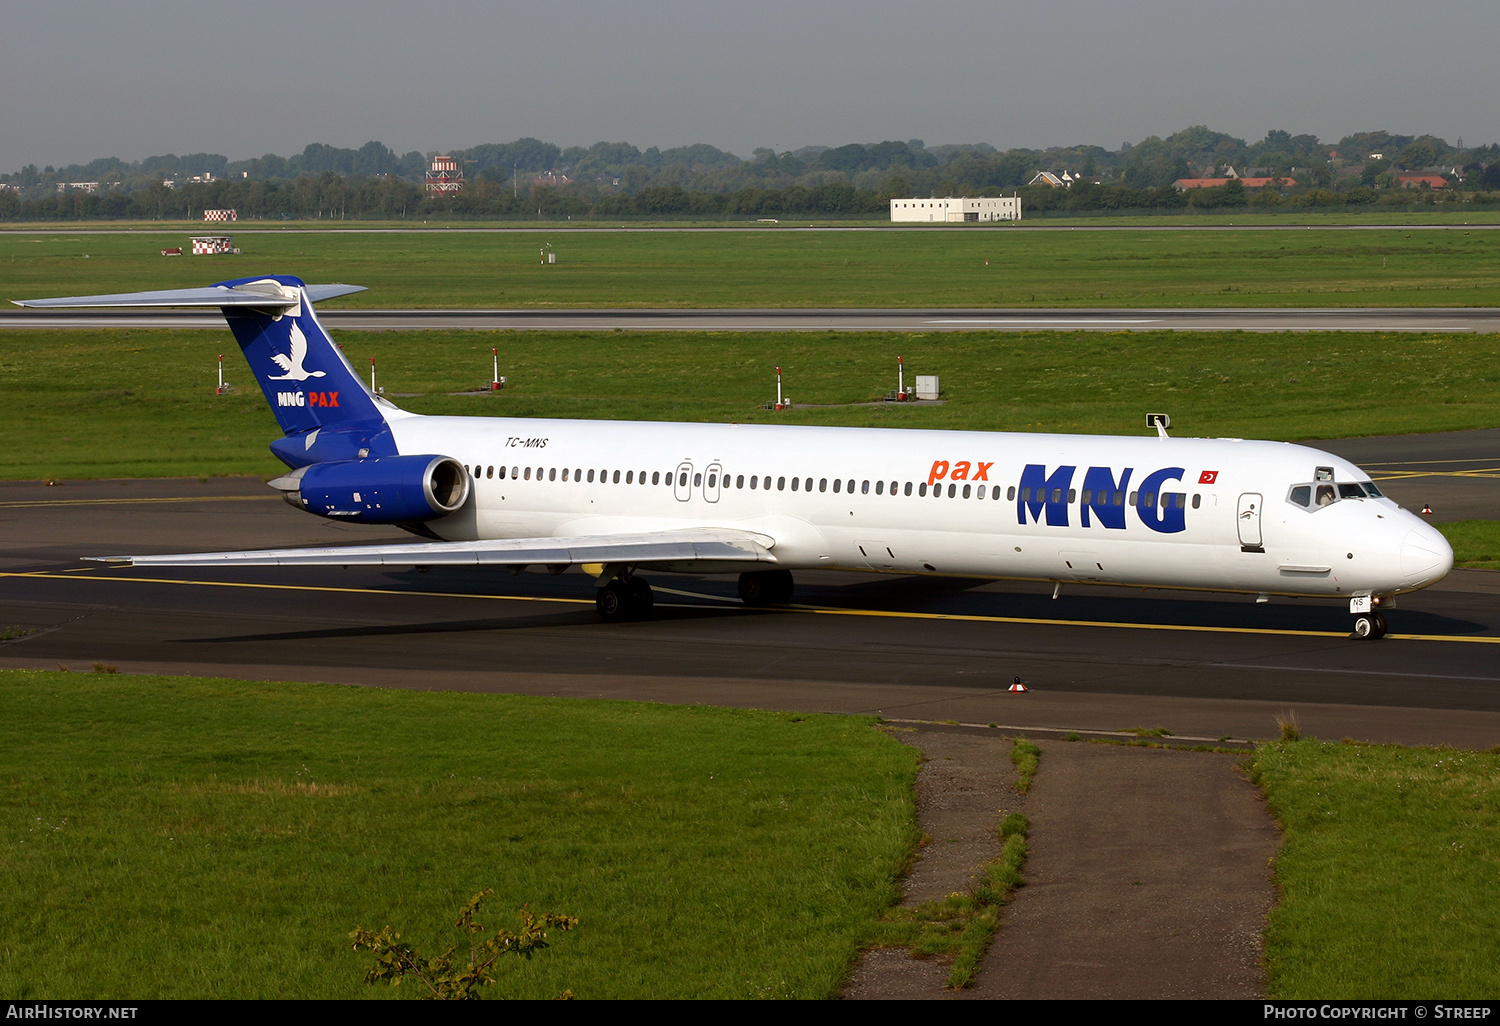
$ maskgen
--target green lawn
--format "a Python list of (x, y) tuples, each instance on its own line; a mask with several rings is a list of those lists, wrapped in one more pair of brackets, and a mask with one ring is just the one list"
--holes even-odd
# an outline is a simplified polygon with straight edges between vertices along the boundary
[[(416, 412), (497, 416), (804, 423), (840, 425), (1143, 434), (1146, 411), (1166, 410), (1178, 435), (1298, 439), (1486, 427), (1500, 422), (1500, 366), (1496, 336), (1345, 333), (721, 333), (348, 332), (337, 333), (356, 367), (377, 356), (381, 382), (398, 403)], [(280, 432), (226, 331), (117, 330), (0, 331), (0, 422), (8, 444), (0, 449), (0, 478), (273, 475), (281, 469), (265, 447)], [(895, 356), (905, 356), (907, 375), (939, 373), (946, 402), (941, 405), (868, 404), (895, 387)], [(787, 395), (810, 407), (778, 415), (760, 408), (775, 395), (774, 366), (784, 367)], [(508, 389), (496, 396), (447, 394), (475, 390), (490, 379), (492, 346), (499, 348)], [(226, 377), (239, 391), (216, 397), (216, 357), (226, 351)]]
[[(314, 282), (338, 281), (369, 286), (369, 292), (341, 301), (347, 307), (400, 308), (509, 307), (1169, 307), (1500, 306), (1500, 232), (1390, 228), (1355, 231), (1231, 231), (1027, 232), (999, 226), (942, 231), (859, 230), (800, 232), (754, 228), (705, 232), (603, 232), (550, 226), (539, 232), (418, 232), (394, 230), (337, 234), (249, 226), (233, 228), (241, 256), (162, 258), (159, 252), (207, 229), (187, 224), (176, 230), (106, 233), (78, 230), (26, 234), (0, 231), (0, 300), (197, 286), (237, 276), (286, 272)], [(544, 266), (539, 252), (550, 244), (559, 262)]]
[(1257, 753), (1254, 770), (1285, 833), (1274, 867), (1281, 899), (1269, 922), (1266, 949), (1270, 996), (1280, 999), (1493, 1000), (1500, 987), (1500, 936), (1494, 927), (1500, 912), (1500, 753), (1300, 741), (1263, 746)]
[(1433, 525), (1445, 535), (1454, 550), (1456, 565), (1484, 569), (1500, 570), (1500, 520), (1467, 520)]
[(461, 942), (451, 925), (462, 903), (487, 886), (496, 889), (480, 922), (513, 928), (518, 907), (577, 916), (580, 924), (531, 961), (505, 965), (492, 996), (548, 998), (570, 988), (578, 998), (826, 998), (836, 996), (863, 940), (897, 895), (896, 878), (916, 840), (911, 789), (917, 755), (860, 717), (815, 716), (629, 703), (94, 674), (0, 671), (0, 918), (0, 993), (13, 1002), (49, 998), (359, 998), (393, 993), (361, 983), (371, 956), (349, 950), (349, 931), (393, 925), (423, 953)]

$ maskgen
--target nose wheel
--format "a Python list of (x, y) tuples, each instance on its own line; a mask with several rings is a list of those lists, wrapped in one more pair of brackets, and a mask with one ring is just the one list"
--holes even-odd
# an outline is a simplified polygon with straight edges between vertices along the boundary
[(1387, 632), (1386, 620), (1381, 613), (1358, 614), (1354, 622), (1353, 634), (1360, 639), (1377, 639), (1383, 637)]

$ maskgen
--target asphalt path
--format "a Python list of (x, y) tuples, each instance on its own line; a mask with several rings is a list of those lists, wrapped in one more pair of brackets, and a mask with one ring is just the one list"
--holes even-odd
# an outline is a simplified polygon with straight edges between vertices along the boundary
[[(607, 625), (597, 621), (589, 577), (468, 570), (111, 568), (79, 563), (87, 555), (344, 543), (397, 536), (390, 531), (320, 521), (289, 508), (257, 480), (0, 483), (0, 629), (0, 666), (185, 673), (884, 714), (890, 718), (1056, 731), (1113, 732), (1162, 727), (1183, 742), (1270, 737), (1279, 718), (1293, 711), (1307, 734), (1486, 748), (1500, 742), (1500, 573), (1466, 570), (1399, 602), (1386, 640), (1360, 642), (1348, 637), (1348, 613), (1338, 604), (1288, 599), (1258, 606), (1245, 596), (1071, 586), (1055, 601), (1048, 585), (947, 578), (825, 573), (799, 574), (795, 605), (777, 610), (744, 609), (730, 579), (654, 574), (659, 614), (649, 622)], [(1437, 520), (1466, 516), (1464, 502), (1500, 509), (1500, 431), (1328, 443), (1330, 448), (1365, 451), (1389, 493), (1408, 506), (1431, 502)], [(1017, 675), (1034, 689), (1021, 696), (1006, 690)]]
[[(902, 332), (1023, 331), (1366, 331), (1500, 333), (1500, 308), (1116, 309), (819, 309), (357, 310), (320, 309), (319, 316), (329, 328), (352, 330), (410, 330), (737, 331), (898, 331)], [(197, 310), (12, 310), (0, 310), (0, 328), (224, 328), (222, 316)]]

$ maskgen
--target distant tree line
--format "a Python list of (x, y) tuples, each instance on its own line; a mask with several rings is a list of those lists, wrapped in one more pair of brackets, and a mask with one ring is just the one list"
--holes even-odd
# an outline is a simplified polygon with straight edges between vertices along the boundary
[[(243, 219), (559, 218), (880, 217), (893, 196), (1020, 194), (1027, 216), (1091, 211), (1327, 207), (1500, 201), (1500, 145), (1463, 148), (1435, 137), (1362, 132), (1330, 144), (1277, 130), (1254, 144), (1196, 125), (1165, 138), (1153, 137), (1112, 150), (1096, 146), (998, 150), (984, 143), (927, 147), (921, 139), (777, 151), (757, 148), (748, 160), (704, 144), (644, 151), (624, 142), (564, 148), (532, 138), (447, 151), (465, 171), (465, 187), (458, 195), (428, 196), (421, 185), (429, 156), (415, 151), (400, 155), (377, 141), (352, 150), (314, 143), (290, 158), (271, 154), (236, 162), (216, 154), (161, 155), (130, 163), (112, 157), (60, 168), (29, 165), (0, 179), (0, 220), (197, 219), (205, 208), (235, 208)], [(1229, 169), (1277, 180), (1268, 189), (1246, 190), (1239, 184), (1180, 192), (1171, 185), (1180, 178), (1221, 176)], [(1442, 189), (1400, 189), (1396, 175), (1404, 171), (1443, 174)], [(1069, 171), (1076, 180), (1069, 189), (1027, 184), (1042, 170)], [(98, 182), (92, 191), (72, 185)]]

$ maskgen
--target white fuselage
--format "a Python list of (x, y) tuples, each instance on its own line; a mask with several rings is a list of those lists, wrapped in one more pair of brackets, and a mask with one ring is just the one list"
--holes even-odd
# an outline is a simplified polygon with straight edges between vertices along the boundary
[(446, 454), (463, 463), (472, 478), (472, 498), (460, 512), (428, 524), (446, 540), (618, 534), (707, 527), (750, 531), (774, 541), (771, 550), (779, 567), (948, 574), (1325, 596), (1391, 595), (1427, 586), (1452, 568), (1452, 550), (1434, 528), (1369, 487), (1369, 476), (1335, 455), (1288, 443), (1234, 440), (738, 425), (395, 416), (388, 421), (401, 452)]

